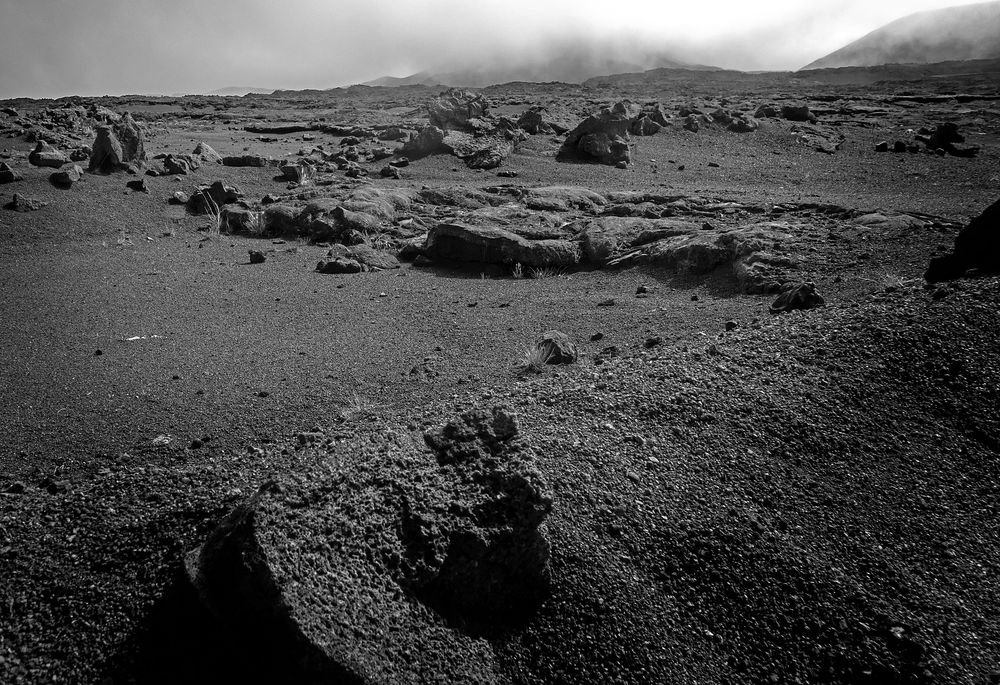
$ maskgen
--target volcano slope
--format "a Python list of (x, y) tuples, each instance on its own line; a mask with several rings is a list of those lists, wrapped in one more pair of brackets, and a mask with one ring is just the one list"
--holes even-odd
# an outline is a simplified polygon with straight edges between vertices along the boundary
[[(682, 73), (619, 77), (579, 86), (514, 84), (484, 90), (496, 113), (515, 117), (533, 105), (583, 117), (624, 98), (662, 103), (671, 123), (653, 136), (633, 136), (627, 169), (557, 159), (563, 136), (529, 133), (496, 171), (473, 170), (447, 152), (409, 161), (397, 178), (380, 178), (379, 131), (425, 127), (432, 88), (370, 89), (268, 96), (13, 103), (5, 160), (24, 178), (1, 187), (47, 203), (35, 212), (0, 211), (4, 441), (0, 449), (0, 679), (4, 682), (678, 682), (985, 683), (1000, 669), (998, 479), (998, 278), (980, 277), (927, 286), (921, 278), (930, 259), (949, 250), (958, 230), (1000, 195), (995, 86), (979, 77), (953, 77), (950, 94), (913, 82), (854, 88), (788, 77)], [(128, 187), (128, 174), (86, 174), (67, 190), (25, 160), (37, 137), (59, 132), (67, 155), (89, 136), (74, 110), (86, 103), (130, 111), (144, 129), (147, 154), (186, 154), (203, 141), (225, 156), (263, 155), (289, 162), (312, 158), (316, 175), (292, 187), (277, 168), (203, 163), (186, 173), (144, 177), (148, 193)], [(380, 252), (419, 252), (439, 224), (500, 228), (531, 245), (551, 240), (577, 246), (584, 261), (557, 269), (432, 261), (343, 276), (316, 272), (316, 264), (341, 258), (357, 236)], [(240, 189), (245, 212), (290, 220), (232, 234), (206, 229), (207, 217), (166, 200), (217, 180)], [(911, 142), (946, 121), (956, 123), (978, 155), (875, 152), (881, 140)], [(805, 102), (818, 119), (812, 124), (762, 116), (751, 134), (727, 132), (710, 113)], [(566, 332), (580, 349), (577, 363), (525, 372), (523, 351), (552, 327)], [(827, 306), (772, 316), (770, 282), (814, 282)], [(454, 421), (471, 410), (506, 419), (469, 433)], [(248, 564), (200, 568), (216, 549), (236, 550)], [(749, 254), (766, 267), (762, 281), (748, 280), (737, 263)], [(682, 108), (709, 114), (697, 133), (683, 129)], [(594, 235), (617, 236), (603, 265)], [(474, 448), (454, 449), (439, 437), (467, 434)], [(264, 254), (264, 264), (247, 264), (248, 249)]]

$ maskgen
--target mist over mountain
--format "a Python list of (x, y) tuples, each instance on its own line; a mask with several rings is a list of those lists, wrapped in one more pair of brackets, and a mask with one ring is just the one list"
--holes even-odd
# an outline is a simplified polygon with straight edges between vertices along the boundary
[(540, 50), (497, 55), (493, 54), (461, 64), (447, 63), (404, 77), (386, 76), (363, 84), (374, 86), (441, 85), (461, 87), (479, 87), (516, 81), (580, 83), (592, 78), (614, 74), (640, 72), (657, 68), (678, 68), (713, 71), (716, 67), (690, 63), (681, 59), (670, 50), (662, 47), (630, 43), (620, 40), (583, 41), (563, 40), (556, 41)]
[(913, 63), (922, 64), (961, 60), (1000, 58), (1000, 2), (989, 2), (915, 13), (892, 22), (837, 50), (805, 66), (803, 70), (857, 66), (870, 66)]

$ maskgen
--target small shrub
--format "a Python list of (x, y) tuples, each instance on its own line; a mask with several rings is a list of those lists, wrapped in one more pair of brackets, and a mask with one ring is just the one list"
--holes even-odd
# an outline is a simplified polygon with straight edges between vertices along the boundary
[(519, 262), (514, 264), (511, 274), (514, 279), (522, 279), (524, 276), (524, 270), (522, 264)]
[(529, 278), (534, 279), (539, 279), (552, 278), (561, 275), (565, 271), (559, 267), (531, 267), (529, 270)]
[(533, 346), (525, 351), (521, 366), (522, 370), (526, 372), (539, 373), (543, 371), (551, 353), (551, 349), (544, 346)]

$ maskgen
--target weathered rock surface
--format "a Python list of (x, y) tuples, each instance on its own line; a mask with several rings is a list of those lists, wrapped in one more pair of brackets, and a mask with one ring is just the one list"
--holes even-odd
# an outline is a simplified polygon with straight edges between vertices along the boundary
[(705, 274), (721, 268), (728, 269), (742, 291), (750, 293), (776, 292), (788, 281), (798, 262), (789, 252), (795, 248), (792, 226), (777, 222), (752, 224), (735, 228), (700, 227), (690, 222), (671, 219), (648, 219), (617, 217), (607, 217), (589, 224), (580, 234), (584, 255), (595, 265), (610, 267), (651, 264), (669, 269), (674, 274), (687, 276)]
[(481, 263), (511, 265), (519, 263), (525, 266), (540, 267), (575, 265), (579, 260), (579, 247), (567, 240), (530, 240), (502, 228), (491, 226), (475, 226), (450, 223), (442, 223), (433, 227), (428, 233), (424, 254), (432, 260), (457, 263)]
[(533, 613), (548, 591), (548, 544), (543, 523), (553, 506), (548, 487), (534, 466), (532, 453), (519, 441), (516, 419), (501, 409), (471, 411), (425, 434), (422, 446), (411, 436), (391, 438), (378, 448), (363, 444), (320, 457), (313, 471), (279, 476), (224, 519), (202, 546), (186, 557), (187, 575), (206, 606), (228, 627), (271, 661), (285, 662), (289, 679), (300, 682), (420, 683), (431, 673), (439, 682), (500, 682), (490, 632), (515, 629)]

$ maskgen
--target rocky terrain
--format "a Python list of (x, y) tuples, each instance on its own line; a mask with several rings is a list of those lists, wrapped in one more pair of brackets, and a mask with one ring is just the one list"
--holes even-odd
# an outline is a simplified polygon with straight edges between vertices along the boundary
[(590, 79), (581, 85), (514, 83), (468, 91), (421, 85), (179, 98), (130, 97), (0, 102), (0, 267), (2, 442), (0, 458), (0, 683), (432, 682), (561, 683), (995, 683), (1000, 681), (1000, 461), (1000, 256), (1000, 93), (989, 62), (928, 67), (937, 77), (895, 68), (768, 74), (662, 69)]

